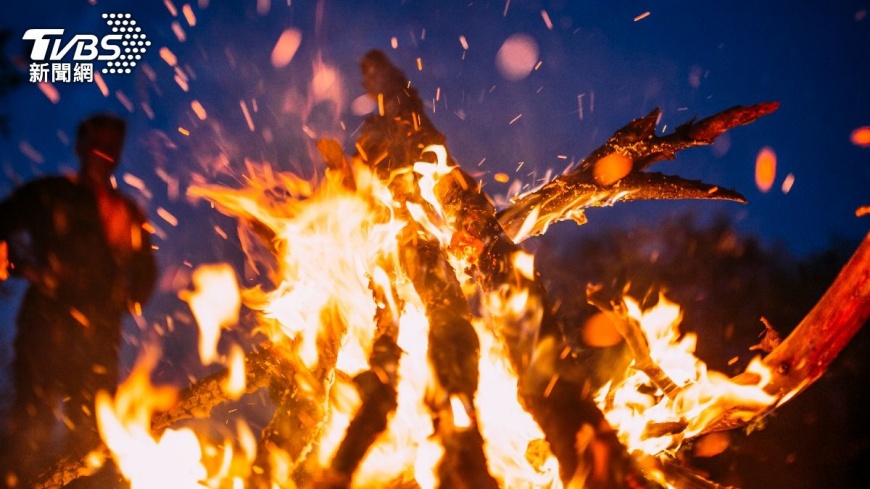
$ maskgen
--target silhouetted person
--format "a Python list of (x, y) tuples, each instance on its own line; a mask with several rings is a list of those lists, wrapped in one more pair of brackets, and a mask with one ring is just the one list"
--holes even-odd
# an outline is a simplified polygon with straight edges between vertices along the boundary
[(98, 441), (94, 416), (94, 394), (101, 389), (114, 393), (117, 381), (122, 317), (131, 308), (148, 300), (157, 274), (148, 232), (143, 229), (147, 219), (137, 206), (111, 186), (111, 176), (119, 161), (125, 137), (125, 122), (114, 116), (98, 114), (83, 121), (78, 127), (75, 150), (81, 165), (77, 178), (47, 177), (25, 184), (0, 204), (0, 275), (7, 271), (31, 282), (18, 312), (13, 371), (15, 399), (7, 421), (7, 435), (0, 465), (16, 474), (14, 479), (0, 479), (0, 485), (17, 478), (21, 485), (57, 460), (51, 455), (57, 429), (65, 432), (59, 447), (62, 455), (82, 455)]

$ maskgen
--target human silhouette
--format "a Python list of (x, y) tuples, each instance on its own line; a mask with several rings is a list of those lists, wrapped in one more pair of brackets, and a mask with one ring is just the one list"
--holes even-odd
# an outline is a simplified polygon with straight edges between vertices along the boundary
[(10, 275), (23, 277), (30, 283), (19, 309), (13, 368), (15, 399), (7, 417), (0, 466), (5, 472), (0, 484), (26, 486), (28, 481), (52, 464), (59, 455), (81, 456), (98, 442), (94, 412), (94, 394), (101, 389), (114, 393), (117, 381), (122, 317), (128, 311), (147, 302), (157, 274), (143, 211), (113, 187), (111, 177), (121, 157), (126, 129), (125, 121), (113, 115), (97, 114), (82, 121), (77, 130), (75, 150), (81, 165), (76, 177), (44, 177), (21, 186), (0, 205), (0, 279)]

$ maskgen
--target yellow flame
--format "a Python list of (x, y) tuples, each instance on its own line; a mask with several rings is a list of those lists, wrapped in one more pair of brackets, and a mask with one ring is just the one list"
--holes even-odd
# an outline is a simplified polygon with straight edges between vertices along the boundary
[(486, 441), (485, 450), (490, 471), (503, 488), (562, 488), (559, 477), (558, 462), (550, 452), (539, 427), (532, 417), (517, 403), (517, 376), (506, 359), (504, 347), (481, 321), (477, 321), (475, 325), (481, 343), (480, 378), (476, 403), (481, 433)]
[(233, 345), (229, 357), (229, 372), (221, 387), (230, 399), (238, 399), (244, 393), (246, 388), (245, 365), (245, 358), (243, 350), (237, 345)]
[(472, 427), (472, 422), (465, 404), (461, 398), (456, 395), (452, 395), (450, 398), (451, 411), (453, 419), (453, 423), (454, 427), (460, 430), (466, 429)]
[(217, 346), (222, 327), (227, 327), (237, 322), (241, 301), (237, 283), (233, 269), (228, 264), (217, 264), (215, 265), (201, 265), (194, 271), (192, 279), (195, 288), (193, 292), (183, 292), (178, 295), (188, 303), (200, 329), (199, 354), (203, 364), (210, 364), (217, 358)]
[(512, 262), (515, 268), (520, 271), (523, 276), (530, 280), (534, 280), (534, 257), (532, 254), (522, 251), (517, 251), (512, 256)]
[(747, 416), (753, 412), (752, 408), (772, 405), (776, 399), (765, 392), (764, 388), (770, 380), (770, 371), (757, 358), (752, 361), (748, 370), (757, 374), (758, 381), (749, 385), (737, 384), (722, 373), (707, 370), (706, 364), (695, 356), (696, 336), (691, 333), (681, 335), (678, 326), (682, 315), (678, 306), (660, 297), (658, 304), (649, 310), (642, 310), (639, 304), (631, 298), (625, 298), (625, 304), (630, 316), (640, 323), (649, 345), (651, 358), (679, 388), (670, 398), (651, 386), (650, 380), (644, 373), (629, 367), (624, 380), (617, 385), (607, 385), (598, 392), (596, 400), (610, 423), (617, 429), (620, 440), (632, 450), (640, 450), (652, 456), (677, 447), (682, 439), (700, 434), (724, 412), (742, 407), (747, 408)]
[[(424, 306), (399, 266), (397, 236), (406, 222), (395, 217), (400, 204), (393, 201), (389, 189), (357, 160), (350, 160), (354, 190), (345, 187), (346, 178), (326, 178), (314, 184), (249, 163), (251, 177), (245, 190), (194, 187), (190, 195), (206, 197), (226, 212), (263, 225), (272, 234), (270, 244), (275, 260), (274, 289), (244, 291), (244, 303), (267, 318), (262, 327), (273, 342), (285, 344), (297, 369), (329, 368), (330, 374), (323, 376), (324, 408), (328, 413), (307, 468), (322, 469), (329, 465), (362, 401), (350, 379), (367, 368), (375, 331), (374, 317), (379, 307), (388, 309), (398, 320), (398, 345), (404, 352), (395, 374), (398, 406), (353, 477), (352, 487), (362, 488), (414, 483), (424, 488), (438, 487), (436, 468), (443, 451), (425, 397), (434, 382), (427, 355), (429, 328)], [(652, 359), (679, 388), (669, 397), (653, 388), (645, 375), (630, 368), (617, 385), (607, 385), (599, 394), (599, 402), (625, 445), (653, 455), (675, 447), (683, 438), (698, 435), (723, 411), (767, 405), (775, 401), (763, 391), (770, 374), (758, 360), (749, 365), (758, 382), (739, 386), (720, 373), (710, 372), (694, 355), (696, 336), (679, 332), (680, 308), (662, 298), (656, 307), (644, 311), (636, 301), (625, 299), (625, 309), (644, 329)], [(496, 334), (500, 327), (519, 332), (518, 342), (532, 352), (543, 311), (535, 296), (520, 286), (509, 284), (482, 296), (486, 317), (472, 321), (480, 341), (480, 383), (474, 400), (455, 395), (448, 397), (454, 426), (460, 429), (480, 428), (491, 473), (503, 488), (562, 488), (557, 463), (536, 423), (517, 401), (517, 377)], [(436, 191), (438, 182), (454, 170), (443, 146), (429, 146), (435, 162), (418, 162), (400, 178), (415, 177), (425, 204), (406, 203), (407, 216), (437, 236), (446, 250), (454, 237)], [(285, 487), (299, 462), (281, 449), (269, 450), (275, 487)], [(518, 251), (510, 258), (520, 284), (535, 277), (533, 255)], [(239, 450), (249, 462), (254, 459), (253, 434), (239, 427)], [(339, 345), (334, 368), (324, 363), (327, 339)], [(329, 87), (329, 78), (324, 74), (312, 89)], [(222, 467), (227, 467), (232, 457), (226, 452), (219, 452)], [(520, 234), (529, 234), (538, 218), (535, 214)], [(459, 279), (468, 285), (469, 278), (456, 266)], [(283, 190), (277, 198), (275, 188)]]
[(416, 162), (413, 167), (415, 172), (420, 175), (418, 183), (421, 195), (425, 201), (429, 203), (436, 211), (441, 216), (445, 216), (444, 211), (438, 199), (435, 194), (435, 187), (440, 179), (452, 172), (455, 167), (448, 164), (446, 149), (443, 145), (431, 145), (424, 148), (423, 153), (433, 153), (436, 158), (436, 163), (432, 163), (420, 161)]
[[(428, 337), (428, 322), (420, 306), (406, 303), (406, 308), (401, 317), (397, 343), (405, 353), (402, 357), (399, 365), (397, 390), (398, 396), (398, 408), (390, 420), (386, 431), (370, 450), (361, 465), (354, 482), (360, 487), (399, 480), (415, 480), (422, 487), (434, 488), (437, 484), (435, 467), (443, 452), (439, 444), (429, 438), (433, 431), (431, 415), (423, 400), (423, 395), (429, 383), (431, 374), (427, 359)], [(419, 304), (419, 298), (414, 299), (413, 289), (408, 288), (406, 297)]]
[(137, 364), (130, 376), (118, 388), (114, 399), (107, 393), (101, 390), (96, 397), (96, 410), (99, 432), (112, 454), (124, 477), (131, 482), (131, 489), (202, 488), (201, 481), (206, 478), (207, 472), (201, 461), (202, 451), (198, 438), (191, 429), (167, 430), (157, 439), (152, 438), (150, 431), (152, 412), (166, 409), (175, 402), (176, 392), (171, 388), (154, 388), (150, 382), (150, 373), (156, 363), (157, 355), (148, 352)]

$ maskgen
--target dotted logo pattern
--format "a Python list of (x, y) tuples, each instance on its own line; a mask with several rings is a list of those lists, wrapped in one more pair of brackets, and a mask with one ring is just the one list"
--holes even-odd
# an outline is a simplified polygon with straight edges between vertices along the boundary
[(122, 53), (117, 60), (106, 62), (107, 66), (100, 71), (105, 74), (129, 74), (151, 45), (151, 42), (129, 13), (103, 13), (102, 18), (106, 19), (106, 23), (111, 27), (113, 33), (117, 33), (123, 35), (122, 46)]

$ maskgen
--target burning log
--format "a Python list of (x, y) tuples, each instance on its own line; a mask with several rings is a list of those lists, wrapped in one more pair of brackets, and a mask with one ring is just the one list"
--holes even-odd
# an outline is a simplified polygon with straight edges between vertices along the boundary
[(394, 412), (398, 404), (398, 398), (396, 390), (396, 373), (401, 352), (392, 335), (382, 334), (375, 342), (370, 360), (371, 368), (355, 377), (354, 381), (362, 399), (362, 404), (351, 422), (331, 464), (327, 474), (319, 476), (314, 485), (317, 489), (336, 489), (349, 487), (354, 473), (362, 460), (379, 435), (387, 428), (389, 415)]
[[(532, 272), (518, 270), (512, 262), (519, 249), (496, 222), (494, 209), (475, 181), (454, 164), (434, 190), (455, 232), (452, 239), (453, 252), (473, 265), (475, 276), (485, 293), (506, 294), (527, 293), (528, 299), (523, 308), (532, 314), (520, 314), (500, 324), (511, 361), (520, 378), (519, 392), (524, 405), (542, 428), (554, 454), (559, 459), (562, 478), (566, 483), (575, 479), (586, 480), (588, 467), (605, 468), (591, 475), (590, 482), (609, 486), (623, 485), (636, 471), (592, 400), (584, 393), (583, 382), (567, 371), (576, 370), (566, 352), (560, 328), (539, 277)], [(362, 63), (365, 88), (379, 103), (379, 114), (366, 120), (357, 147), (377, 169), (382, 178), (388, 178), (398, 170), (410, 167), (427, 145), (444, 143), (445, 138), (430, 122), (416, 93), (400, 70), (391, 64), (383, 53), (374, 51), (367, 54)], [(595, 445), (596, 449), (584, 454), (577, 446), (580, 432), (586, 432), (587, 446)], [(581, 461), (581, 457), (592, 457), (597, 459)], [(534, 356), (537, 364), (530, 369)]]
[(679, 388), (653, 360), (650, 355), (649, 345), (642, 329), (636, 320), (630, 317), (621, 298), (617, 299), (605, 299), (602, 287), (588, 286), (587, 291), (587, 300), (609, 318), (625, 341), (635, 361), (634, 367), (644, 372), (653, 384), (661, 390), (663, 394), (672, 398), (674, 394)]
[(614, 133), (608, 141), (585, 158), (578, 168), (521, 197), (511, 206), (498, 213), (498, 219), (507, 234), (516, 242), (545, 232), (549, 225), (570, 218), (581, 225), (586, 222), (584, 210), (589, 207), (606, 206), (622, 201), (645, 200), (702, 199), (725, 200), (745, 202), (739, 193), (704, 183), (656, 173), (642, 172), (652, 164), (665, 159), (673, 159), (678, 151), (691, 147), (712, 144), (716, 137), (734, 127), (751, 123), (778, 108), (779, 102), (767, 102), (746, 107), (736, 106), (697, 122), (690, 121), (678, 127), (670, 135), (656, 136), (654, 131), (661, 114), (658, 108), (643, 118), (634, 120)]
[[(434, 413), (436, 429), (446, 452), (438, 467), (439, 478), (446, 487), (498, 487), (489, 473), (483, 452), (483, 440), (478, 430), (473, 398), (478, 384), (479, 341), (470, 321), (471, 313), (453, 269), (449, 264), (438, 240), (419, 225), (411, 222), (399, 235), (401, 265), (424, 304), (430, 325), (428, 354), (434, 373), (437, 388), (428, 397), (427, 402)], [(408, 168), (418, 155), (407, 149), (417, 134), (413, 131), (400, 133), (404, 128), (381, 123), (380, 119), (370, 118), (364, 128), (357, 147), (363, 160), (374, 167), (383, 180), (390, 181), (394, 170)], [(395, 201), (405, 204), (419, 205), (422, 201), (412, 181), (400, 176), (389, 182)]]
[(274, 478), (274, 454), (281, 453), (291, 471), (299, 466), (305, 459), (315, 441), (326, 418), (325, 406), (327, 401), (330, 381), (334, 371), (337, 354), (338, 344), (345, 329), (337, 327), (330, 330), (336, 336), (328, 335), (324, 338), (318, 338), (318, 365), (313, 369), (295, 368), (294, 365), (302, 365), (301, 361), (297, 359), (287, 363), (288, 369), (271, 377), (268, 384), (270, 397), (276, 407), (274, 416), (262, 431), (252, 476), (252, 487), (266, 487)]
[(488, 471), (483, 452), (483, 440), (477, 428), (474, 398), (478, 383), (479, 340), (470, 321), (471, 313), (453, 269), (447, 261), (439, 242), (416, 224), (410, 224), (401, 232), (401, 263), (424, 304), (430, 325), (428, 354), (434, 373), (436, 385), (427, 402), (435, 414), (434, 421), (446, 453), (439, 466), (438, 473), (442, 487), (471, 488), (498, 488), (497, 484)]

